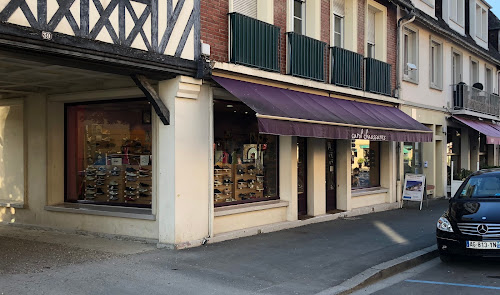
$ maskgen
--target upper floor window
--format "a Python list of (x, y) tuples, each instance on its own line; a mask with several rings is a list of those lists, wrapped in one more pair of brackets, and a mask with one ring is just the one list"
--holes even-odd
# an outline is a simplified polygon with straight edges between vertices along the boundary
[(334, 14), (333, 17), (333, 26), (332, 30), (333, 34), (333, 42), (332, 46), (340, 47), (343, 48), (344, 46), (344, 42), (343, 37), (344, 33), (344, 18), (340, 16)]
[(375, 41), (376, 43), (375, 34), (375, 29), (376, 25), (375, 16), (376, 12), (372, 9), (368, 8), (367, 19), (367, 37), (366, 35), (367, 43), (367, 57), (374, 58), (375, 58)]
[(253, 18), (257, 20), (257, 0), (233, 0), (233, 11)]
[(430, 50), (430, 86), (433, 88), (442, 89), (443, 80), (442, 76), (443, 76), (442, 66), (443, 62), (442, 53), (442, 45), (441, 43), (431, 39)]
[(464, 24), (464, 19), (465, 5), (464, 0), (449, 0), (449, 11), (450, 19), (459, 24), (462, 25)]
[(418, 37), (417, 32), (408, 28), (404, 28), (403, 45), (403, 62), (404, 76), (405, 80), (408, 80), (414, 82), (418, 82), (418, 71), (417, 67), (418, 61)]
[(453, 51), (452, 56), (452, 84), (457, 84), (461, 82), (462, 82), (462, 56), (459, 52)]
[(477, 37), (485, 41), (487, 40), (488, 30), (488, 17), (487, 10), (485, 9), (481, 6), (477, 4), (476, 5), (476, 16), (475, 14), (476, 21), (476, 25), (475, 29), (476, 33), (476, 37)]
[(488, 67), (486, 67), (485, 72), (485, 91), (489, 93), (493, 93), (493, 76), (492, 69)]
[(479, 65), (477, 61), (473, 60), (471, 60), (470, 69), (470, 85), (474, 85), (474, 83), (478, 83), (479, 81)]
[(293, 19), (292, 24), (293, 26), (292, 31), (298, 34), (304, 34), (305, 32), (305, 1), (303, 0), (294, 0), (293, 3)]

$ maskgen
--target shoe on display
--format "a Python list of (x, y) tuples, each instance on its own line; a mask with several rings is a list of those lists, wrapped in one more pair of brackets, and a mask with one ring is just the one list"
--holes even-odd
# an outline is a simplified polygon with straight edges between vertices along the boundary
[(112, 171), (110, 172), (111, 176), (120, 176), (121, 172), (119, 171)]
[(139, 186), (140, 184), (140, 187), (150, 187), (150, 185), (146, 183), (140, 182)]
[(119, 199), (118, 196), (114, 195), (110, 195), (109, 198), (110, 201), (115, 201)]
[(237, 172), (237, 174), (242, 175), (246, 174), (245, 173), (243, 169), (238, 169)]
[(221, 168), (225, 171), (229, 171), (231, 168), (228, 166), (224, 166)]
[(136, 182), (137, 180), (137, 178), (135, 177), (127, 176), (126, 179), (127, 182)]
[(135, 198), (130, 196), (126, 196), (123, 198), (127, 201), (135, 201)]
[(216, 170), (221, 170), (223, 169), (219, 166), (217, 165), (213, 168)]
[(104, 185), (104, 181), (102, 180), (97, 180), (96, 183), (97, 186), (101, 186)]
[(89, 176), (87, 176), (86, 179), (88, 181), (94, 181), (95, 179), (95, 177)]
[(240, 194), (237, 196), (243, 200), (247, 199), (247, 198), (246, 194), (240, 193), (242, 194)]
[(231, 190), (227, 188), (225, 189), (224, 190), (224, 194), (226, 195), (230, 195), (231, 191)]
[(143, 168), (139, 169), (139, 172), (142, 173), (149, 173), (150, 171), (150, 170)]
[(214, 189), (214, 194), (221, 194), (221, 191), (217, 189)]
[(115, 166), (110, 170), (113, 171), (121, 171), (120, 167), (116, 166)]
[(223, 184), (227, 186), (228, 185), (230, 185), (234, 183), (229, 179), (225, 179), (223, 182)]
[(250, 198), (256, 198), (256, 194), (253, 192), (250, 193)]
[(134, 196), (137, 194), (135, 192), (131, 191), (126, 191), (126, 195), (129, 196)]
[(141, 188), (141, 187), (137, 190), (141, 193), (145, 193), (149, 191), (147, 188)]
[(150, 175), (147, 173), (139, 172), (139, 177), (147, 177)]
[(215, 186), (218, 186), (222, 184), (222, 182), (218, 180), (215, 180), (214, 183)]
[(105, 176), (106, 174), (106, 172), (104, 171), (99, 171), (98, 173), (97, 171), (97, 176)]
[(97, 178), (97, 180), (105, 180), (105, 176), (98, 175)]
[(97, 187), (94, 185), (90, 185), (90, 184), (86, 186), (86, 189), (88, 190), (91, 189), (89, 190), (94, 189)]
[(101, 171), (106, 172), (107, 171), (106, 167), (101, 166), (101, 167), (98, 168), (98, 171)]
[(85, 198), (86, 199), (90, 200), (95, 199), (95, 196), (93, 195), (86, 195)]
[(125, 190), (128, 191), (133, 191), (131, 192), (136, 191), (136, 188), (130, 187), (126, 187)]
[(99, 195), (101, 195), (105, 193), (101, 188), (97, 188), (96, 194)]
[(139, 197), (148, 197), (151, 195), (147, 193), (141, 193), (140, 192)]
[(114, 181), (110, 181), (109, 184), (111, 186), (118, 186), (118, 182)]
[(127, 171), (126, 176), (135, 177), (138, 175), (136, 173), (128, 172)]
[(118, 195), (118, 192), (116, 191), (109, 191), (109, 194), (112, 195)]
[(127, 167), (125, 171), (128, 172), (136, 172), (137, 170), (132, 167), (128, 167), (128, 169)]
[(87, 171), (86, 172), (86, 176), (95, 176), (96, 175), (96, 171), (94, 170), (89, 170)]

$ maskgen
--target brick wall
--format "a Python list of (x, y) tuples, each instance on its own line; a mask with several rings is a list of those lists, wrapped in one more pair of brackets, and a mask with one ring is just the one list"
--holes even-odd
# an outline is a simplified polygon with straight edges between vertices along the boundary
[(330, 20), (330, 0), (321, 0), (321, 41), (325, 42), (327, 45), (325, 49), (324, 69), (324, 73), (325, 81), (328, 82), (329, 80), (329, 68), (330, 52), (329, 48), (330, 38), (330, 31), (331, 27)]
[(364, 47), (365, 39), (364, 41), (365, 31), (365, 14), (366, 0), (358, 0), (358, 33), (357, 37), (358, 53), (362, 55), (364, 55)]
[(206, 43), (210, 44), (211, 48), (211, 59), (217, 61), (228, 62), (228, 26), (229, 0), (211, 0), (207, 1), (201, 1), (201, 7), (200, 5), (201, 13), (200, 17), (201, 27), (201, 40)]
[[(281, 38), (280, 39), (280, 48), (279, 53), (281, 72), (282, 74), (286, 74), (286, 35), (285, 37), (286, 29), (286, 15), (287, 9), (286, 5), (287, 0), (274, 0), (274, 25), (280, 27)], [(271, 1), (273, 0), (268, 0)]]
[(396, 84), (396, 70), (397, 48), (396, 50), (397, 42), (397, 7), (394, 5), (388, 4), (387, 37), (387, 63), (391, 64), (391, 88), (395, 90)]

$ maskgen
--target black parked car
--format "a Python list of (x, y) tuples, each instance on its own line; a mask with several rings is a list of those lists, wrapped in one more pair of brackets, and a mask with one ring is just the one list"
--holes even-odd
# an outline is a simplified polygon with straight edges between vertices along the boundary
[(450, 200), (449, 209), (438, 219), (436, 232), (438, 249), (442, 261), (450, 261), (454, 255), (479, 256), (496, 256), (500, 257), (500, 169), (489, 169), (476, 172), (469, 176)]

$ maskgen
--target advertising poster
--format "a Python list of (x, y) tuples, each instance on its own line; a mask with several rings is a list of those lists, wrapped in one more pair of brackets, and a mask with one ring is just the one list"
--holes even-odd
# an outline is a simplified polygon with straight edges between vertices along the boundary
[(424, 193), (425, 187), (425, 175), (421, 174), (405, 174), (405, 180), (403, 192), (403, 200), (414, 201), (422, 201)]

